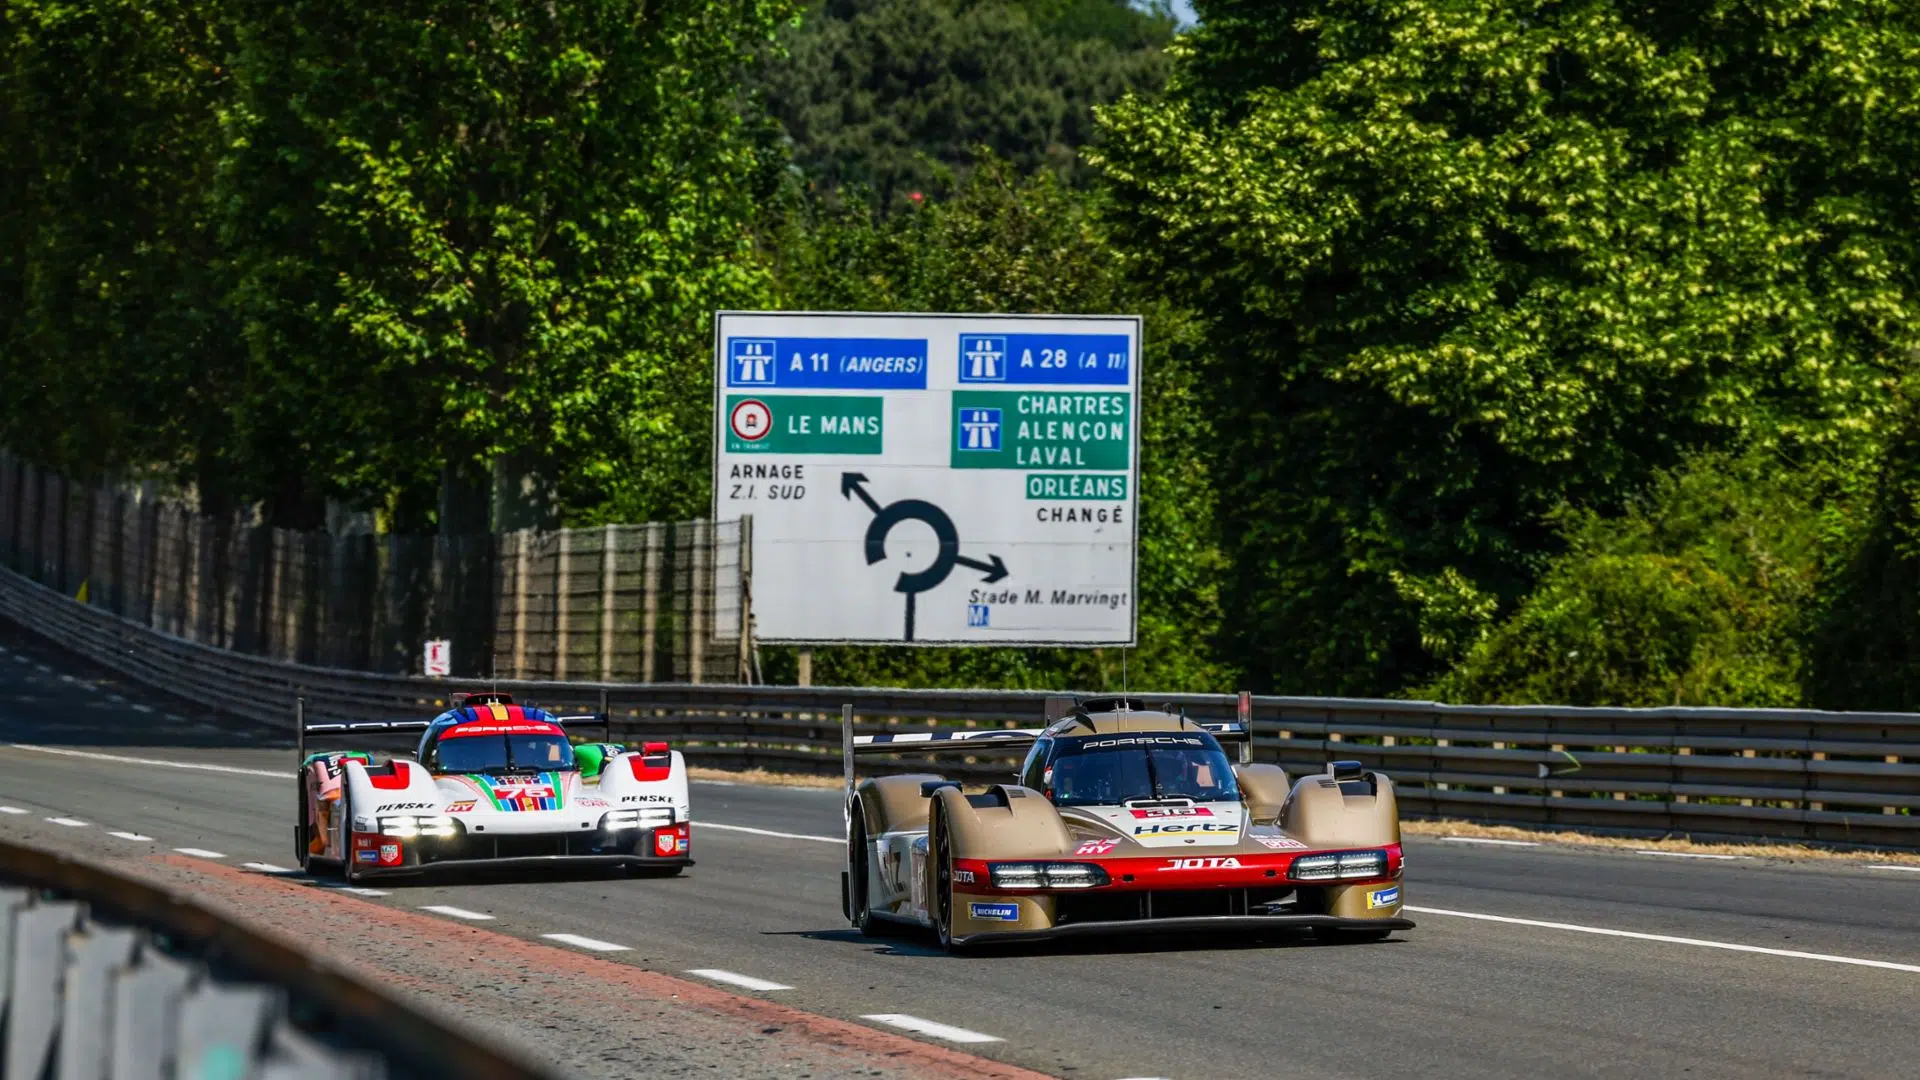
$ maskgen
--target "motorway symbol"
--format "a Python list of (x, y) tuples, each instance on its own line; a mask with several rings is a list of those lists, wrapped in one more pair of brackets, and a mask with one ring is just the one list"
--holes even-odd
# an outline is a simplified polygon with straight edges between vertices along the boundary
[(904, 641), (914, 641), (915, 603), (917, 594), (935, 588), (948, 577), (957, 564), (984, 572), (984, 582), (993, 583), (1007, 577), (1009, 572), (1002, 558), (995, 553), (985, 562), (961, 554), (957, 528), (948, 514), (938, 506), (919, 499), (899, 500), (882, 506), (864, 488), (868, 478), (862, 473), (847, 472), (842, 474), (842, 495), (849, 499), (857, 495), (873, 514), (865, 536), (865, 560), (871, 566), (886, 558), (886, 537), (893, 527), (907, 520), (919, 520), (932, 528), (939, 545), (939, 553), (927, 567), (917, 572), (901, 572), (894, 588), (905, 596), (905, 616)]
[(756, 441), (765, 437), (773, 429), (770, 408), (760, 400), (746, 399), (736, 404), (729, 417), (730, 427), (734, 434), (743, 440)]

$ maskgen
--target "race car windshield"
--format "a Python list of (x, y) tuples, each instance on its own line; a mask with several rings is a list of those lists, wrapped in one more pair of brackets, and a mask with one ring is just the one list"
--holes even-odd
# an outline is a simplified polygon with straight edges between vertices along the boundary
[(1055, 805), (1116, 805), (1134, 800), (1184, 798), (1200, 801), (1238, 801), (1240, 797), (1230, 761), (1211, 735), (1182, 733), (1076, 737), (1058, 739), (1049, 770), (1049, 786)]
[(470, 736), (441, 739), (437, 747), (440, 771), (448, 773), (491, 773), (517, 771), (546, 771), (573, 767), (572, 748), (564, 736), (544, 734), (524, 735)]

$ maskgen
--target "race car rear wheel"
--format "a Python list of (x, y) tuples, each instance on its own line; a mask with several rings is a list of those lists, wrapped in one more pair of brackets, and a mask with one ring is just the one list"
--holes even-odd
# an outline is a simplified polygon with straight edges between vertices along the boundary
[(855, 801), (850, 812), (848, 851), (848, 912), (851, 923), (862, 935), (874, 936), (876, 924), (871, 915), (868, 876), (868, 840), (864, 820), (864, 809)]

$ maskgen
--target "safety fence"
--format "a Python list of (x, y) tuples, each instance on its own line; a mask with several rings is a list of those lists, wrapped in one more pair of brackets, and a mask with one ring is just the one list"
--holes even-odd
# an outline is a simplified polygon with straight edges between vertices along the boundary
[(349, 670), (392, 673), (421, 672), (425, 642), (445, 639), (453, 673), (469, 677), (718, 682), (752, 681), (750, 594), (751, 523), (697, 521), (458, 536), (293, 531), (252, 523), (252, 513), (212, 516), (138, 488), (97, 488), (80, 485), (0, 452), (0, 564), (72, 597), (155, 630), (236, 652)]
[(176, 1080), (244, 1077), (259, 1080), (421, 1080), (458, 1077), (464, 1080), (538, 1080), (543, 1074), (473, 1041), (320, 960), (146, 882), (29, 846), (0, 841), (0, 1076), (37, 1080)]
[[(1394, 778), (1405, 814), (1530, 824), (1920, 847), (1920, 715), (1691, 708), (1619, 709), (1442, 705), (1417, 701), (1254, 697), (1255, 756), (1296, 771), (1321, 769), (1331, 758), (1358, 759)], [(863, 732), (932, 725), (1034, 726), (1044, 714), (1045, 692), (502, 681), (499, 689), (554, 707), (608, 707), (621, 737), (664, 736), (686, 749), (694, 763), (728, 767), (838, 773), (840, 707), (850, 702)], [(289, 725), (294, 697), (307, 697), (311, 716), (354, 721), (423, 716), (472, 685), (336, 671), (229, 653), (147, 629), (0, 570), (0, 614), (127, 676), (199, 704), (273, 725)], [(1144, 695), (1204, 719), (1232, 719), (1235, 695)], [(933, 768), (965, 777), (1006, 773), (1006, 758), (984, 753), (968, 758), (942, 758)], [(917, 768), (931, 764), (902, 757), (894, 767)]]

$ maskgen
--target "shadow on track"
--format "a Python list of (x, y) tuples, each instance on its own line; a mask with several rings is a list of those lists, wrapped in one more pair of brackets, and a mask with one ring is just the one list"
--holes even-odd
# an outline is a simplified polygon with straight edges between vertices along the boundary
[[(1225, 934), (1122, 934), (1106, 937), (1087, 937), (977, 946), (953, 957), (957, 959), (986, 959), (997, 957), (1095, 956), (1209, 952), (1230, 953), (1275, 949), (1350, 948), (1404, 944), (1406, 939), (1393, 937), (1377, 942), (1327, 942), (1316, 937), (1307, 929), (1265, 931), (1248, 937)], [(943, 956), (929, 932), (902, 926), (880, 935), (867, 936), (854, 929), (778, 931), (762, 931), (763, 936), (801, 937), (808, 940), (868, 946), (875, 955)]]

